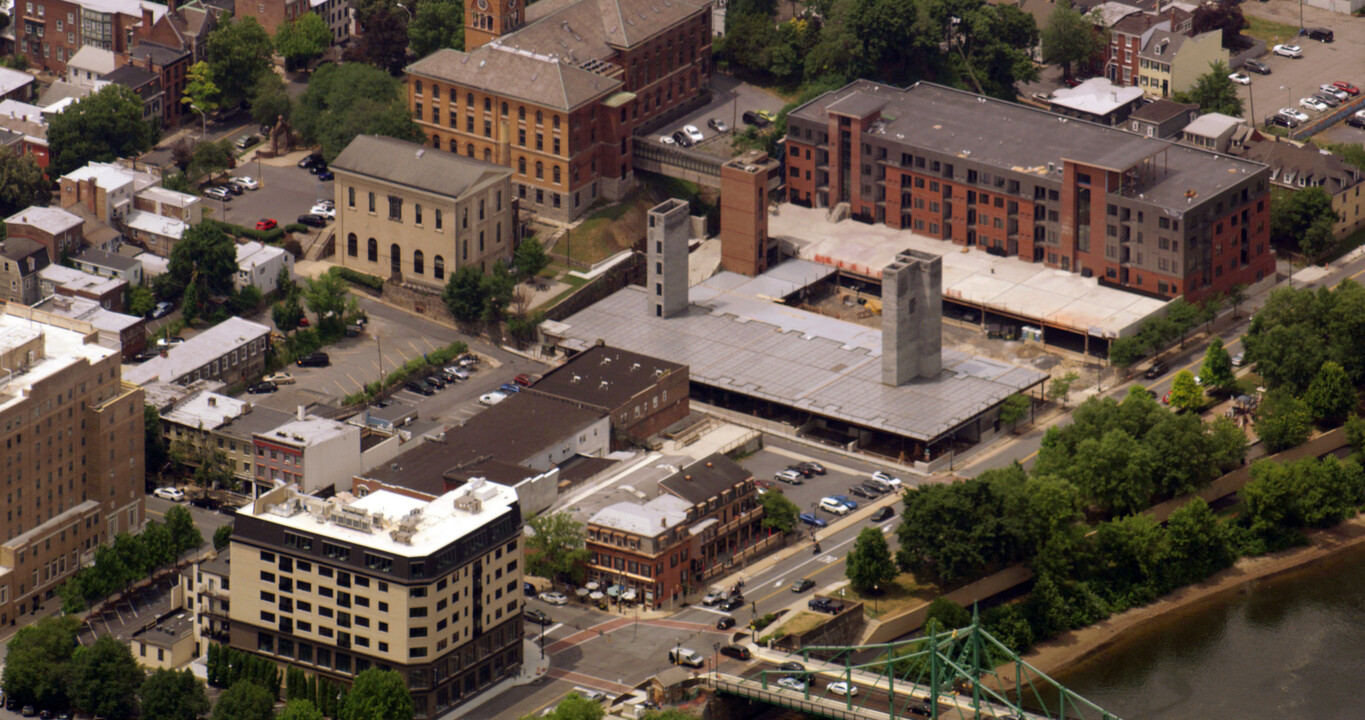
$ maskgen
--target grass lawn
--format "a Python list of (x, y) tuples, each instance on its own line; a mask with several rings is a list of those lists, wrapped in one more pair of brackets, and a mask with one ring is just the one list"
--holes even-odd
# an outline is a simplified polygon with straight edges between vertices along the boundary
[(775, 632), (787, 635), (796, 635), (814, 629), (828, 620), (831, 616), (805, 611), (800, 611), (793, 617), (776, 628)]
[(1265, 41), (1268, 50), (1276, 44), (1292, 43), (1298, 35), (1298, 28), (1295, 26), (1263, 19), (1246, 13), (1247, 26), (1243, 29), (1242, 34)]
[(880, 595), (870, 594), (864, 595), (857, 592), (850, 586), (846, 588), (846, 596), (863, 602), (865, 613), (868, 617), (876, 618), (908, 606), (931, 601), (941, 593), (937, 586), (919, 584), (911, 573), (902, 573), (895, 578), (890, 586), (882, 587)]

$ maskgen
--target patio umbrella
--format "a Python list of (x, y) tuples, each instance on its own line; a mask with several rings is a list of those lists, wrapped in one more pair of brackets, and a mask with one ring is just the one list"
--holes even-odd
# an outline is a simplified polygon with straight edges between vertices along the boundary
[(622, 596), (622, 599), (626, 601), (634, 601), (636, 598), (636, 592), (633, 588), (625, 592)]
[(577, 596), (582, 597), (589, 595), (590, 590), (585, 587), (580, 587), (575, 592)]
[(603, 593), (599, 591), (594, 591), (589, 595), (590, 599), (595, 600), (601, 600), (603, 597)]
[(616, 585), (612, 585), (607, 588), (607, 594), (613, 597), (617, 596), (621, 590), (620, 586)]
[(591, 591), (599, 590), (599, 582), (595, 581), (590, 581), (585, 584), (586, 588)]

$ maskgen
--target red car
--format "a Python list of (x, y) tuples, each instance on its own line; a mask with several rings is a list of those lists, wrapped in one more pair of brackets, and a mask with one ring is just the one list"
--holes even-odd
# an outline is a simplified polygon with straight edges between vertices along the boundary
[(524, 374), (519, 374), (514, 378), (514, 382), (521, 386), (525, 386), (529, 387), (532, 383), (531, 379), (528, 375)]
[(266, 231), (274, 229), (277, 227), (277, 220), (268, 218), (257, 221), (255, 228), (259, 231)]
[(1351, 96), (1358, 96), (1360, 92), (1359, 88), (1348, 82), (1342, 81), (1336, 81), (1331, 84), (1337, 88), (1348, 93)]
[(1082, 83), (1082, 79), (1072, 77), (1068, 77), (1063, 80), (1064, 84), (1069, 88), (1074, 88), (1078, 86)]
[(310, 327), (310, 322), (306, 316), (301, 316), (298, 323), (298, 327), (305, 328)]

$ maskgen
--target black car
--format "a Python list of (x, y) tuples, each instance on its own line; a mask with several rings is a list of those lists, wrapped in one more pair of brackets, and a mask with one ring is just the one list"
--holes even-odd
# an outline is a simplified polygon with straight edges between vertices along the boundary
[(804, 464), (795, 464), (789, 465), (786, 469), (799, 473), (806, 478), (810, 478), (815, 475), (814, 471), (808, 468), (804, 467)]
[(874, 522), (879, 522), (887, 520), (894, 516), (894, 511), (889, 507), (882, 507), (870, 518)]
[(319, 352), (314, 352), (297, 359), (296, 364), (300, 367), (325, 367), (330, 365), (330, 359), (327, 353)]
[(721, 602), (717, 607), (721, 610), (727, 612), (731, 612), (743, 606), (744, 600), (742, 596), (732, 596)]
[(742, 120), (747, 124), (753, 125), (762, 128), (766, 127), (772, 123), (766, 119), (752, 111), (745, 111), (742, 116)]
[(748, 660), (752, 657), (750, 651), (744, 646), (734, 644), (723, 646), (720, 650), (720, 654), (740, 660)]
[(882, 489), (869, 481), (865, 481), (861, 483), (861, 487), (868, 491), (874, 497), (878, 497), (883, 494)]
[(221, 506), (221, 502), (211, 497), (205, 496), (190, 499), (189, 504), (193, 506), (209, 510), (218, 510)]
[(1318, 27), (1309, 27), (1301, 30), (1300, 34), (1324, 43), (1329, 43), (1334, 41), (1334, 32), (1330, 29)]
[(1346, 122), (1348, 126), (1365, 129), (1365, 117), (1361, 117), (1357, 115), (1353, 114), (1347, 117)]
[(671, 137), (679, 147), (687, 148), (690, 147), (694, 144), (690, 137), (681, 131), (676, 131)]
[(860, 485), (854, 485), (848, 489), (849, 494), (855, 495), (867, 499), (871, 499), (877, 497), (877, 496), (869, 491), (864, 487)]
[(263, 381), (252, 385), (247, 388), (247, 392), (250, 394), (262, 394), (273, 393), (277, 391), (279, 387), (273, 382)]
[(544, 626), (553, 624), (552, 619), (544, 611), (537, 609), (524, 610), (524, 616), (527, 621)]
[(786, 672), (790, 672), (805, 673), (806, 669), (801, 663), (793, 662), (786, 662), (779, 665), (777, 669)]
[(823, 476), (827, 474), (827, 469), (819, 463), (814, 461), (806, 461), (799, 464), (808, 469), (816, 475)]
[(716, 626), (716, 630), (726, 630), (734, 627), (736, 623), (733, 617), (726, 616), (717, 621)]
[(809, 578), (803, 578), (793, 582), (791, 586), (791, 591), (795, 593), (803, 592), (814, 587), (816, 582)]
[(300, 168), (312, 168), (313, 166), (324, 162), (320, 154), (311, 154), (300, 160), (297, 166)]
[(434, 389), (430, 386), (424, 383), (413, 380), (408, 380), (404, 385), (405, 388), (415, 393), (428, 396), (434, 395)]
[(1271, 68), (1263, 62), (1256, 60), (1247, 60), (1242, 66), (1244, 70), (1264, 75), (1270, 75), (1272, 72)]
[(246, 190), (239, 184), (230, 182), (221, 186), (233, 195), (238, 196), (242, 195)]
[(250, 134), (240, 138), (234, 143), (237, 148), (244, 150), (251, 147), (260, 142), (260, 137), (255, 134)]
[(308, 169), (311, 174), (318, 175), (329, 171), (328, 165), (320, 161), (312, 165)]
[[(1297, 128), (1301, 123), (1295, 118), (1280, 114), (1276, 114), (1266, 119), (1266, 126), (1277, 126), (1289, 129)], [(1351, 119), (1348, 119), (1346, 123), (1351, 124)]]
[(829, 598), (824, 598), (816, 597), (807, 602), (809, 609), (830, 614), (837, 614), (842, 611), (843, 605)]
[(139, 353), (133, 357), (133, 361), (136, 363), (141, 363), (159, 356), (159, 352), (148, 350)]
[(1169, 369), (1166, 363), (1160, 360), (1155, 360), (1145, 372), (1144, 377), (1149, 380), (1155, 379), (1165, 374)]
[(424, 380), (425, 383), (437, 389), (444, 389), (447, 383), (445, 379), (438, 375), (429, 375)]
[(523, 591), (526, 596), (533, 597), (537, 595), (537, 592), (534, 584), (533, 584), (524, 580), (523, 585)]
[(309, 213), (302, 215), (297, 218), (297, 222), (304, 225), (317, 228), (325, 227), (327, 223), (327, 218), (323, 216)]

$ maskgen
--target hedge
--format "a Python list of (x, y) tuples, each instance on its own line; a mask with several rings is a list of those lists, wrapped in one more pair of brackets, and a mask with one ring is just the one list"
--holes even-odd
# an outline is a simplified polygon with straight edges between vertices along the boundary
[(378, 292), (382, 292), (384, 283), (384, 280), (380, 277), (359, 272), (351, 268), (342, 266), (333, 266), (329, 272), (351, 283), (365, 287)]
[(266, 231), (262, 231), (223, 221), (212, 219), (203, 221), (207, 223), (214, 223), (224, 231), (237, 237), (246, 237), (267, 244), (276, 244), (280, 242), (287, 231), (293, 232), (288, 227), (279, 227)]
[(306, 233), (310, 230), (307, 226), (296, 222), (287, 224), (283, 228), (285, 232), (294, 233)]
[(429, 367), (441, 367), (467, 352), (468, 347), (464, 342), (456, 341), (447, 346), (411, 359), (402, 366), (385, 376), (382, 386), (378, 380), (365, 385), (362, 391), (346, 396), (342, 402), (346, 405), (359, 405), (379, 395), (383, 389), (396, 386), (404, 382), (413, 375)]

